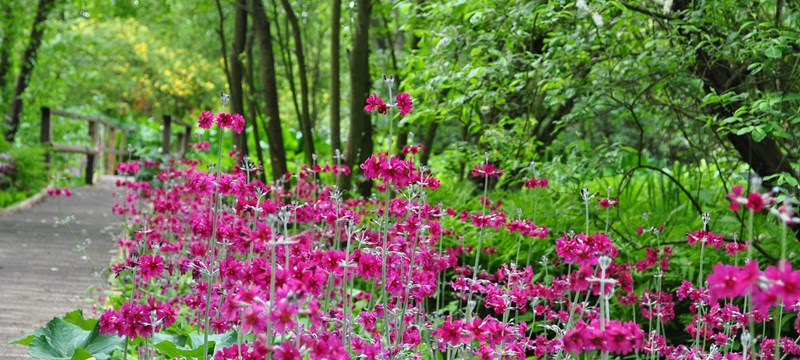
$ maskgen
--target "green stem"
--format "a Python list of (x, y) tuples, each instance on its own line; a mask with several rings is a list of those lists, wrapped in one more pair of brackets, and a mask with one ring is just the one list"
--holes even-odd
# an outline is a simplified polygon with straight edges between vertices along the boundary
[[(210, 322), (211, 294), (214, 281), (213, 267), (214, 265), (217, 224), (219, 205), (220, 201), (218, 187), (215, 185), (213, 196), (214, 207), (213, 212), (212, 235), (209, 240), (208, 271), (208, 277), (206, 297), (206, 306), (204, 318), (204, 344), (203, 359), (208, 360), (208, 340), (210, 329)], [(222, 130), (220, 127), (218, 141), (218, 155), (215, 181), (219, 181), (221, 170), (222, 142)]]

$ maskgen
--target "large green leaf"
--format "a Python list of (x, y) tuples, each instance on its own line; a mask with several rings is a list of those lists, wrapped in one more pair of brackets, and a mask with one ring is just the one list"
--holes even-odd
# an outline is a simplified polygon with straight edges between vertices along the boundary
[(37, 329), (26, 337), (16, 340), (11, 343), (29, 346), (29, 355), (35, 358), (44, 359), (85, 360), (93, 357), (99, 360), (105, 360), (109, 358), (112, 351), (123, 347), (124, 339), (115, 335), (100, 335), (96, 320), (84, 319), (81, 312), (70, 312), (63, 318), (55, 318), (48, 322), (44, 327)]

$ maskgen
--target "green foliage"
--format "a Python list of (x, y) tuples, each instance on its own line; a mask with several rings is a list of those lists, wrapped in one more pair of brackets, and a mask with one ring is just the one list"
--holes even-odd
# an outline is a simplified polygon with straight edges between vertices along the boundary
[(114, 335), (100, 335), (98, 321), (84, 319), (81, 310), (76, 310), (61, 318), (55, 317), (43, 327), (36, 330), (27, 336), (12, 342), (14, 344), (29, 346), (29, 354), (33, 357), (40, 359), (65, 360), (82, 360), (93, 358), (100, 360), (108, 359), (113, 351), (123, 346), (124, 339)]
[(4, 139), (0, 138), (0, 174), (0, 207), (5, 207), (29, 197), (44, 188), (48, 183), (47, 171), (43, 162), (45, 150), (39, 146), (29, 146), (13, 147), (8, 144)]
[[(154, 334), (153, 339), (150, 340), (160, 352), (172, 358), (177, 357), (184, 357), (189, 358), (194, 357), (199, 358), (203, 358), (204, 336), (201, 332), (183, 332), (177, 324), (164, 332)], [(223, 334), (213, 334), (209, 336), (209, 353), (213, 354), (214, 350), (219, 349), (233, 345), (237, 340), (237, 334), (234, 330)]]

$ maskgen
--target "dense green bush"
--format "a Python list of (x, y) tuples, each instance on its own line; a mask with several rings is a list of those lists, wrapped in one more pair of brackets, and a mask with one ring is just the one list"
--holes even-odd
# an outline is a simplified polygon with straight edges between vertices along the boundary
[(9, 205), (22, 200), (36, 193), (46, 186), (48, 182), (47, 170), (43, 162), (45, 151), (41, 146), (12, 147), (4, 140), (0, 138), (0, 191), (0, 207), (5, 207)]

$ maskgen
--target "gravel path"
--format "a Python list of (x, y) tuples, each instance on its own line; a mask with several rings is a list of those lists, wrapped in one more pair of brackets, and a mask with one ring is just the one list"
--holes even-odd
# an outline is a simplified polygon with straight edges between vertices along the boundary
[[(101, 177), (97, 185), (73, 189), (71, 198), (60, 197), (63, 216), (59, 210), (57, 198), (48, 198), (28, 209), (0, 217), (0, 359), (29, 359), (26, 347), (8, 343), (47, 323), (51, 319), (81, 307), (86, 316), (97, 315), (90, 300), (99, 296), (89, 292), (102, 285), (105, 275), (100, 275), (116, 252), (115, 238), (111, 236), (117, 231), (121, 217), (111, 213), (111, 207), (115, 201), (113, 194), (115, 177)], [(75, 217), (69, 222), (75, 234), (74, 240), (67, 227), (60, 220), (68, 216)], [(78, 249), (76, 241), (85, 246), (85, 253)]]

